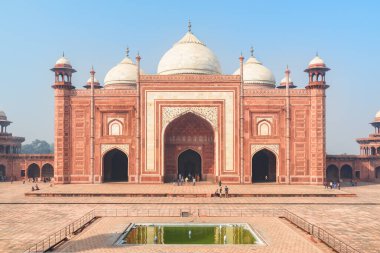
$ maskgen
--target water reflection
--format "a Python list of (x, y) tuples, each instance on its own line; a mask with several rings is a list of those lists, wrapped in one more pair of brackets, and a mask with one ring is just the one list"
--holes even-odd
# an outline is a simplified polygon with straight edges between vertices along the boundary
[(212, 225), (192, 226), (180, 225), (176, 226), (162, 225), (135, 225), (123, 239), (123, 244), (254, 244), (256, 240), (246, 225), (222, 224), (224, 225)]

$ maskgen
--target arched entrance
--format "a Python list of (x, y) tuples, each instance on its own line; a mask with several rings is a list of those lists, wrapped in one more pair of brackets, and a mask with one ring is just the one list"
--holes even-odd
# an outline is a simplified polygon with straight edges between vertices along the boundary
[(186, 177), (192, 178), (194, 177), (200, 179), (202, 178), (201, 171), (202, 173), (202, 168), (201, 156), (196, 152), (190, 149), (181, 153), (178, 158), (178, 175), (183, 175), (181, 176)]
[[(210, 123), (202, 117), (190, 112), (188, 112), (175, 119), (166, 127), (164, 135), (164, 182), (172, 182), (178, 178), (178, 174), (184, 176), (188, 176), (181, 173), (193, 173), (197, 173), (201, 180), (215, 181), (215, 163), (214, 155), (215, 151), (214, 136), (214, 131)], [(195, 169), (190, 169), (193, 165)], [(187, 166), (185, 160), (188, 161)]]
[(327, 182), (334, 181), (336, 182), (339, 181), (339, 170), (337, 166), (333, 165), (329, 165), (326, 170), (326, 178)]
[(54, 169), (52, 165), (48, 163), (47, 163), (43, 165), (41, 169), (41, 177), (52, 178), (54, 177)]
[(252, 182), (276, 182), (276, 157), (274, 153), (266, 149), (263, 149), (254, 154), (252, 158)]
[(351, 166), (346, 164), (347, 165), (342, 166), (340, 172), (340, 178), (343, 179), (352, 179), (352, 174), (353, 174), (352, 170), (353, 171)]
[(0, 181), (4, 176), (5, 178), (6, 169), (5, 171), (5, 166), (1, 164), (0, 165)]
[(113, 149), (109, 151), (103, 156), (103, 182), (119, 182), (123, 181), (127, 182), (128, 180), (128, 156), (123, 152), (118, 149)]
[(28, 178), (39, 178), (40, 176), (40, 168), (37, 164), (33, 163), (28, 166), (27, 173)]
[(380, 179), (380, 166), (378, 167), (376, 167), (375, 170), (375, 178)]

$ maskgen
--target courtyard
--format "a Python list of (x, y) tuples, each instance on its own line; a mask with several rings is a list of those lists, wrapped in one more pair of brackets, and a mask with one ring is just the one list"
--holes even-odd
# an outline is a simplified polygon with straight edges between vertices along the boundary
[[(380, 189), (380, 184), (360, 184), (356, 187), (343, 187), (339, 190), (326, 189), (322, 186), (288, 186), (271, 184), (243, 185), (230, 185), (231, 192), (273, 194), (268, 197), (234, 197), (226, 198), (204, 197), (148, 197), (143, 195), (131, 197), (105, 196), (53, 196), (26, 196), (25, 193), (32, 193), (31, 187), (36, 184), (17, 182), (0, 184), (0, 210), (2, 214), (0, 221), (0, 252), (22, 252), (62, 228), (70, 224), (91, 211), (103, 212), (102, 217), (98, 219), (55, 249), (56, 252), (125, 252), (125, 246), (112, 245), (129, 223), (140, 222), (199, 222), (203, 223), (234, 222), (247, 222), (263, 236), (268, 246), (219, 246), (202, 245), (190, 246), (161, 245), (147, 246), (127, 246), (129, 252), (294, 252), (333, 252), (324, 244), (285, 220), (273, 214), (285, 209), (313, 224), (322, 228), (360, 252), (378, 252), (380, 233), (379, 228), (380, 222), (377, 218), (380, 211), (380, 197), (377, 193)], [(130, 192), (151, 194), (163, 192), (194, 193), (212, 192), (219, 186), (215, 185), (177, 186), (167, 184), (159, 185), (110, 184), (94, 185), (57, 185), (50, 187), (48, 183), (39, 183), (40, 193), (57, 193), (94, 192), (105, 193)], [(301, 197), (297, 195), (300, 191), (311, 194), (318, 193), (319, 197), (308, 195)], [(190, 217), (181, 217), (176, 213), (188, 212)], [(333, 192), (338, 195), (334, 197), (322, 196)], [(249, 217), (238, 217), (249, 212), (254, 213)], [(295, 197), (281, 197), (280, 193), (287, 194)]]

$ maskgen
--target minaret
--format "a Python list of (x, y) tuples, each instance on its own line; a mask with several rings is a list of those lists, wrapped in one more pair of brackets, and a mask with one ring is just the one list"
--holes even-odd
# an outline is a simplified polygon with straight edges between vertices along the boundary
[(72, 74), (76, 72), (72, 67), (70, 62), (64, 55), (56, 61), (55, 66), (51, 69), (55, 74), (55, 79), (53, 87), (55, 91), (55, 119), (54, 162), (54, 175), (56, 183), (70, 183), (71, 167), (71, 94), (71, 90), (76, 88), (72, 84)]
[(325, 74), (329, 69), (321, 58), (317, 54), (310, 62), (305, 72), (308, 73), (309, 81), (306, 89), (310, 89), (310, 141), (313, 145), (310, 151), (311, 158), (308, 165), (311, 181), (322, 185), (324, 179), (326, 180), (326, 138), (326, 99), (325, 90), (329, 87), (326, 83)]
[(76, 72), (76, 70), (72, 68), (70, 61), (65, 57), (63, 52), (62, 57), (57, 60), (54, 67), (50, 70), (55, 73), (55, 81), (53, 86), (51, 86), (55, 89), (73, 89), (76, 87), (72, 86), (72, 74)]
[(310, 62), (307, 69), (303, 70), (308, 73), (309, 79), (309, 84), (305, 87), (309, 89), (312, 88), (321, 88), (326, 89), (330, 86), (326, 85), (325, 76), (326, 72), (330, 70), (331, 69), (327, 68), (323, 60), (319, 57), (317, 52), (316, 56), (310, 61)]
[[(242, 52), (239, 58), (240, 66), (240, 134), (239, 132), (240, 138), (240, 172), (240, 182), (244, 184), (244, 152), (243, 154), (244, 146), (244, 78), (243, 73), (244, 58)], [(253, 54), (253, 49), (251, 46), (251, 54)]]
[[(138, 52), (136, 58), (137, 70), (137, 74), (136, 87), (137, 91), (136, 110), (136, 158), (136, 167), (137, 183), (140, 183), (141, 165), (141, 118), (140, 116), (141, 112), (140, 89), (140, 75), (141, 73), (140, 68), (140, 64), (141, 58)], [(127, 48), (128, 52), (130, 51)]]

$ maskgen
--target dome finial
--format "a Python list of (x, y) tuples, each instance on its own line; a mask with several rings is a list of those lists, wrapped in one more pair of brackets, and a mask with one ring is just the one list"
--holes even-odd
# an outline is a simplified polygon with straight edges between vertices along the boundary
[(129, 46), (127, 46), (126, 51), (126, 57), (129, 57), (129, 53), (130, 49), (129, 51)]
[(252, 57), (254, 56), (253, 53), (254, 53), (254, 49), (252, 45), (250, 48), (250, 52)]
[(192, 33), (191, 32), (191, 22), (189, 18), (188, 23), (188, 32)]
[(316, 52), (316, 56), (319, 57), (318, 50)]
[(64, 51), (63, 50), (62, 57), (65, 57)]

